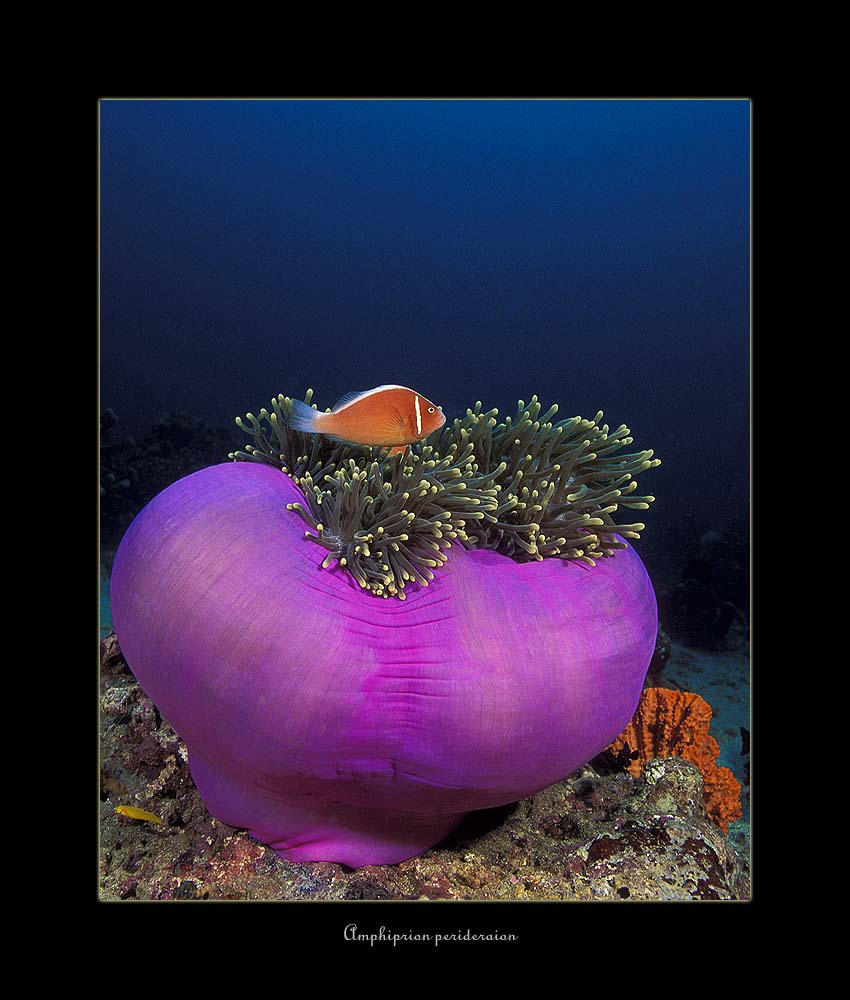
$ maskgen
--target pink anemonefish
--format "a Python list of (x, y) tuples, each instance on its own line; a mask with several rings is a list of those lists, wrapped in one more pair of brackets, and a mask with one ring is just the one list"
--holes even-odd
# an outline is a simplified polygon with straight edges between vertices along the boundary
[(383, 385), (370, 390), (347, 393), (338, 400), (330, 412), (325, 413), (314, 409), (301, 401), (293, 400), (289, 427), (307, 433), (320, 433), (339, 441), (373, 446), (390, 447), (390, 455), (402, 452), (407, 445), (423, 439), (444, 425), (446, 420), (441, 408), (410, 388), (396, 385)]

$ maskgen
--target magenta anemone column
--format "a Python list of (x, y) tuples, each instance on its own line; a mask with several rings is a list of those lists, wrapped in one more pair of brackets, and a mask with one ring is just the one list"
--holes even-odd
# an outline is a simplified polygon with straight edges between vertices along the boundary
[(303, 497), (289, 478), (269, 465), (230, 462), (191, 475), (163, 491), (134, 520), (115, 557), (111, 586), (114, 626), (125, 658), (147, 694), (189, 747), (191, 770), (206, 806), (222, 822), (241, 827), (291, 860), (330, 860), (354, 866), (397, 862), (425, 851), (446, 835), (467, 812), (519, 800), (562, 778), (606, 747), (627, 726), (636, 706), (656, 639), (656, 601), (646, 570), (632, 547), (591, 567), (554, 558), (521, 565), (499, 554), (453, 546), (430, 586), (408, 588), (408, 600), (380, 599), (362, 590), (345, 570), (320, 568), (325, 551), (304, 540), (304, 523), (284, 505)]

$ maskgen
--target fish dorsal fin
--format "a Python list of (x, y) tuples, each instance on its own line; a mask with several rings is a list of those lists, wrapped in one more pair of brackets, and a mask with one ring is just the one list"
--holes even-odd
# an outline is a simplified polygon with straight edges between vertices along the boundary
[(332, 408), (332, 412), (336, 412), (344, 406), (361, 397), (366, 397), (388, 389), (405, 389), (406, 387), (393, 384), (386, 384), (367, 390), (354, 391), (343, 394), (336, 402)]
[(336, 411), (346, 404), (352, 401), (363, 394), (368, 390), (356, 390), (345, 393), (337, 399), (332, 408), (332, 412)]

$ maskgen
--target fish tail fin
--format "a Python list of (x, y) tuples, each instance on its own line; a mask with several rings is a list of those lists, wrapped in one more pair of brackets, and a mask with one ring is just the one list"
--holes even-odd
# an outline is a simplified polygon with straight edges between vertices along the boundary
[(291, 405), (292, 407), (292, 412), (288, 422), (290, 428), (307, 433), (319, 433), (318, 420), (320, 413), (302, 401), (298, 400), (293, 400)]

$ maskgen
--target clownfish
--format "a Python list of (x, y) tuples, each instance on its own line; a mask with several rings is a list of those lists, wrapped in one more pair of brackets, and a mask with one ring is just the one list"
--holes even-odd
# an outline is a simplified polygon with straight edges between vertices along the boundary
[(390, 448), (390, 455), (402, 452), (407, 445), (425, 438), (444, 425), (446, 420), (441, 408), (414, 390), (399, 385), (383, 385), (370, 390), (350, 392), (339, 398), (330, 412), (321, 412), (298, 400), (293, 400), (289, 427), (307, 433), (319, 433), (342, 442)]

